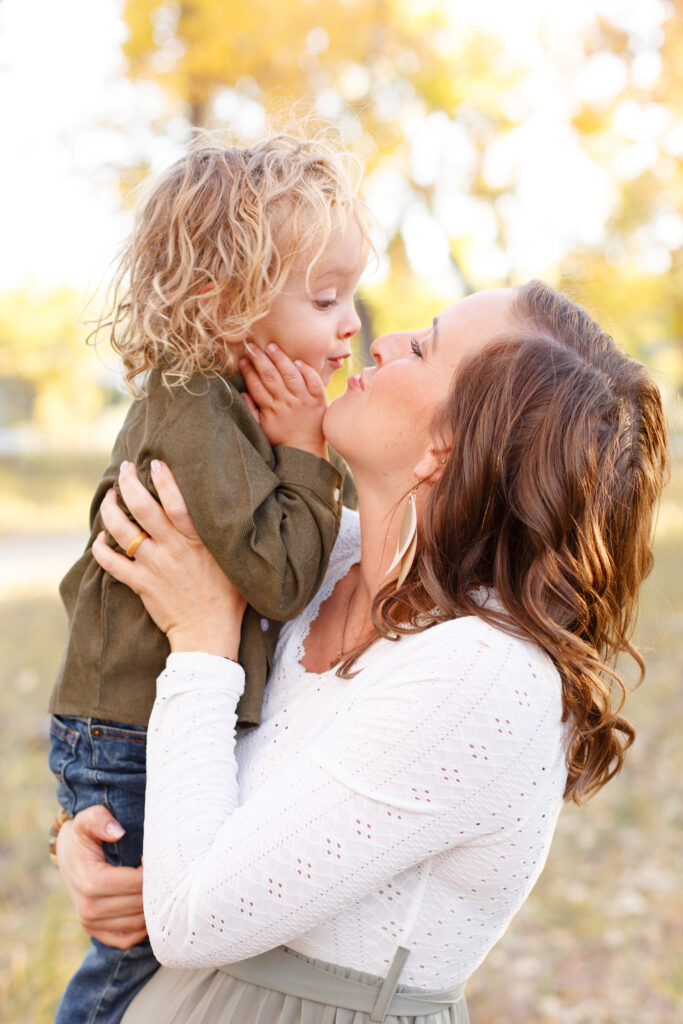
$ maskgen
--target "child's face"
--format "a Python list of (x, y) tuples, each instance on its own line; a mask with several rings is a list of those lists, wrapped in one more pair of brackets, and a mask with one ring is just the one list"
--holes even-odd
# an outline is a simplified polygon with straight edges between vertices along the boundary
[(332, 236), (322, 256), (313, 268), (307, 288), (306, 278), (309, 262), (305, 257), (298, 258), (294, 263), (282, 290), (274, 301), (267, 315), (252, 325), (248, 339), (263, 348), (273, 341), (292, 359), (305, 361), (318, 372), (324, 385), (328, 384), (333, 374), (351, 354), (350, 340), (360, 329), (361, 324), (354, 306), (354, 293), (368, 256), (368, 247), (357, 224), (351, 220), (340, 242), (338, 233)]

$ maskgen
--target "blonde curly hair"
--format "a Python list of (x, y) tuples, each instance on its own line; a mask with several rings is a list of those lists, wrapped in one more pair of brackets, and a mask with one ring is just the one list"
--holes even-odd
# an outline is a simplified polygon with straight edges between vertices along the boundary
[(251, 326), (267, 312), (282, 287), (296, 257), (304, 253), (309, 259), (308, 275), (334, 235), (353, 218), (372, 249), (369, 214), (357, 194), (360, 177), (360, 163), (324, 137), (302, 138), (288, 132), (274, 135), (247, 147), (226, 148), (212, 133), (198, 133), (186, 155), (146, 185), (136, 212), (133, 231), (122, 247), (106, 307), (90, 337), (108, 328), (111, 344), (123, 359), (126, 383), (137, 397), (144, 393), (135, 379), (145, 372), (159, 367), (168, 386), (185, 384), (194, 373), (231, 375), (235, 368), (230, 344), (247, 335)]

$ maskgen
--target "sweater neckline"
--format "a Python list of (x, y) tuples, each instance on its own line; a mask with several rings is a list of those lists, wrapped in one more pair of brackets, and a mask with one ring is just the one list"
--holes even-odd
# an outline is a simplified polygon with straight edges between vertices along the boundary
[[(297, 619), (287, 642), (288, 661), (291, 656), (296, 664), (296, 670), (311, 679), (323, 678), (336, 673), (337, 665), (332, 666), (322, 672), (308, 671), (301, 662), (305, 654), (304, 646), (312, 625), (319, 613), (321, 606), (331, 595), (337, 584), (359, 560), (360, 554), (356, 522), (356, 529), (340, 530), (332, 562), (317, 593)], [(344, 509), (342, 524), (348, 514)]]

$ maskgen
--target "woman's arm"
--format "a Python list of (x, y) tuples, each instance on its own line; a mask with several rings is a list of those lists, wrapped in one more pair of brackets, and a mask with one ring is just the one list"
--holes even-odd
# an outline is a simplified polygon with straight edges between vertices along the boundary
[[(206, 622), (193, 616), (194, 628), (175, 635), (182, 638), (158, 682), (158, 695), (149, 728), (147, 810), (145, 824), (145, 910), (152, 945), (160, 961), (175, 966), (199, 966), (243, 959), (298, 936), (374, 890), (400, 871), (454, 847), (507, 842), (531, 816), (554, 815), (563, 789), (560, 691), (555, 672), (526, 646), (475, 619), (446, 623), (411, 639), (392, 646), (377, 672), (364, 671), (355, 702), (343, 709), (317, 737), (287, 759), (257, 793), (240, 805), (234, 754), (235, 707), (242, 681), (239, 667), (221, 657), (191, 653)], [(193, 565), (198, 550), (174, 536), (169, 518), (161, 523), (166, 539), (159, 541), (143, 488), (135, 515), (156, 539), (147, 545), (146, 566), (132, 564), (107, 548), (113, 573), (137, 586), (151, 613), (177, 631), (184, 620), (172, 574), (182, 573), (202, 585)], [(513, 857), (499, 868), (511, 891), (526, 885)], [(123, 547), (131, 538), (120, 536), (113, 504), (106, 524)], [(197, 595), (204, 617), (217, 614), (210, 602)], [(122, 486), (127, 503), (135, 478), (123, 475)], [(524, 680), (523, 700), (514, 689)], [(206, 635), (216, 637), (215, 622)], [(169, 561), (167, 543), (176, 553)]]
[[(229, 657), (236, 656), (244, 599), (227, 579), (199, 539), (184, 502), (167, 467), (160, 463), (154, 480), (164, 501), (163, 511), (139, 483), (134, 466), (125, 465), (120, 475), (128, 505), (153, 534), (137, 549), (135, 562), (114, 554), (101, 536), (94, 545), (104, 563), (113, 555), (120, 560), (119, 575), (133, 571), (128, 581), (137, 592), (144, 591), (150, 612), (168, 635), (174, 650), (205, 650)], [(127, 949), (141, 941), (147, 934), (142, 905), (142, 868), (114, 867), (105, 860), (102, 844), (120, 839), (123, 829), (104, 806), (93, 805), (62, 825), (57, 842), (58, 865), (82, 927), (93, 937), (116, 948)], [(115, 494), (109, 491), (103, 506), (108, 526), (111, 522), (125, 548), (140, 531), (118, 508)], [(154, 548), (153, 557), (142, 560), (145, 546)]]
[[(387, 658), (382, 678), (368, 679), (352, 706), (342, 709), (323, 732), (279, 764), (277, 772), (240, 804), (234, 757), (234, 703), (229, 666), (215, 658), (172, 655), (159, 682), (159, 695), (150, 724), (145, 852), (145, 912), (156, 957), (172, 966), (201, 966), (239, 960), (289, 941), (331, 918), (410, 867), (453, 848), (513, 842), (530, 817), (554, 819), (564, 786), (559, 689), (556, 678), (535, 691), (524, 681), (534, 706), (521, 710), (512, 685), (525, 677), (511, 639), (496, 645), (486, 627), (475, 622), (473, 632), (448, 633), (445, 644), (411, 644), (410, 658), (396, 650)], [(531, 864), (542, 854), (525, 846), (524, 852), (504, 850), (494, 888), (507, 885), (511, 894), (531, 885), (520, 858)]]

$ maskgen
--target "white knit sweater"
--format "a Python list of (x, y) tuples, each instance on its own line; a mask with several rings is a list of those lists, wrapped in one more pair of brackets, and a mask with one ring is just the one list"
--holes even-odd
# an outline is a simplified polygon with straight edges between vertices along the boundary
[(396, 642), (378, 641), (361, 659), (362, 670), (351, 680), (306, 672), (299, 663), (308, 629), (321, 604), (359, 556), (358, 518), (346, 512), (323, 587), (305, 613), (283, 629), (264, 705), (263, 723), (235, 738), (235, 707), (243, 686), (242, 669), (227, 660), (203, 654), (172, 654), (161, 677), (149, 731), (144, 900), (151, 943), (160, 962), (174, 966), (208, 966), (244, 959), (281, 944), (313, 957), (383, 976), (399, 943), (411, 951), (400, 982), (422, 988), (444, 988), (464, 981), (496, 942), (530, 891), (544, 864), (561, 804), (566, 772), (559, 676), (548, 657), (535, 646), (506, 635), (475, 617), (452, 620)]

